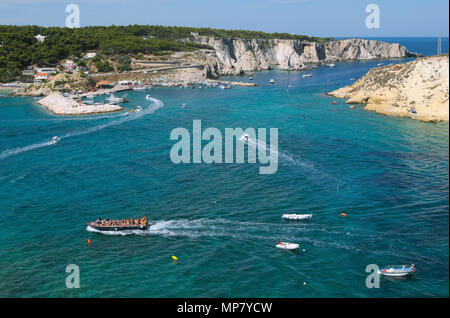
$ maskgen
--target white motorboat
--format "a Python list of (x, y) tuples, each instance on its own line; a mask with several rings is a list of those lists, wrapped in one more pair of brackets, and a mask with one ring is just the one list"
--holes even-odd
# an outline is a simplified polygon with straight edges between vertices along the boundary
[(107, 101), (111, 103), (121, 103), (125, 101), (125, 99), (126, 98), (122, 97), (123, 98), (117, 97), (113, 94), (110, 95), (110, 96), (106, 98)]
[(385, 64), (383, 63), (378, 63), (377, 66), (383, 66)]
[(249, 140), (249, 136), (248, 134), (244, 134), (240, 136), (239, 139), (244, 142), (248, 142)]
[(132, 88), (134, 89), (132, 90), (142, 91), (140, 90), (145, 90), (148, 88), (145, 86), (136, 86)]
[(281, 249), (292, 250), (298, 249), (300, 246), (299, 244), (293, 243), (284, 242), (280, 242), (276, 244), (276, 247)]
[(151, 100), (151, 96), (148, 94), (147, 96), (146, 94), (146, 99), (149, 100)]
[(275, 80), (274, 79), (270, 79), (270, 84), (274, 84), (275, 82)]
[(331, 64), (327, 64), (327, 66), (332, 68), (337, 66), (333, 63), (329, 63)]
[(60, 139), (60, 138), (56, 136), (55, 135), (52, 139), (51, 143), (54, 144), (56, 144)]
[(135, 112), (141, 112), (142, 110), (142, 106), (137, 106)]
[(303, 74), (303, 78), (310, 77), (312, 77), (312, 74), (310, 73), (306, 74)]
[(296, 220), (310, 220), (312, 218), (312, 214), (283, 214), (282, 217), (283, 219)]
[(409, 265), (389, 265), (382, 268), (377, 273), (385, 276), (396, 277), (400, 277), (410, 275), (414, 273), (415, 273), (415, 267), (414, 263)]

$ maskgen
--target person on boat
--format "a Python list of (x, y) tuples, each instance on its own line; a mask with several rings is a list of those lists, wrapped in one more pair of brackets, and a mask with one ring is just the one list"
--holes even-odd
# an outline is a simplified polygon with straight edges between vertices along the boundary
[(97, 225), (100, 225), (102, 221), (101, 217), (99, 217), (96, 221)]

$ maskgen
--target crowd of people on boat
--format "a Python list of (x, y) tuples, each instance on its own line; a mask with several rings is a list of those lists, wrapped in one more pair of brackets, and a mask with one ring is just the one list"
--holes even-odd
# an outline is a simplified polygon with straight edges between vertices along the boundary
[(143, 218), (135, 218), (137, 219), (132, 218), (128, 219), (112, 220), (98, 218), (94, 223), (96, 223), (94, 225), (102, 227), (123, 227), (142, 226), (146, 226), (147, 224), (147, 220), (146, 216), (141, 217)]

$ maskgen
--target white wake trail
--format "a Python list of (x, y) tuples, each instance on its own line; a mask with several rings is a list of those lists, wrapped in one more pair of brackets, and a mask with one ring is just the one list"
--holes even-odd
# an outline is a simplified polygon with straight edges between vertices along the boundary
[[(155, 112), (164, 106), (163, 102), (159, 100), (154, 98), (150, 98), (151, 106), (143, 108), (141, 112), (129, 113), (123, 114), (117, 119), (112, 120), (109, 122), (89, 128), (68, 133), (59, 137), (60, 141), (67, 138), (77, 136), (83, 135), (98, 131), (108, 127), (121, 124), (125, 122), (132, 121), (141, 118), (146, 115), (151, 114)], [(5, 158), (36, 149), (53, 145), (54, 144), (51, 140), (49, 141), (44, 141), (22, 147), (12, 148), (14, 149), (8, 149), (0, 153), (0, 160), (5, 159)]]

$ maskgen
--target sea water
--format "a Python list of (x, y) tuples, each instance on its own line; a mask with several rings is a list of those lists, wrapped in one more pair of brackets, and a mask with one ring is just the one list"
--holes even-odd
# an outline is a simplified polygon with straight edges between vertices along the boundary
[[(258, 87), (208, 88), (154, 88), (146, 92), (129, 92), (127, 108), (144, 107), (140, 113), (124, 112), (86, 116), (55, 116), (38, 106), (34, 98), (0, 98), (0, 297), (391, 297), (448, 296), (449, 221), (449, 135), (447, 123), (425, 123), (404, 118), (387, 117), (363, 110), (361, 105), (352, 110), (341, 99), (336, 106), (325, 93), (349, 84), (377, 65), (379, 61), (339, 63), (335, 68), (322, 67), (311, 71), (313, 77), (303, 78), (301, 72), (264, 71), (253, 74)], [(257, 164), (172, 164), (170, 132), (177, 127), (191, 128), (195, 119), (201, 119), (203, 127), (230, 128), (279, 128), (279, 169), (274, 175), (259, 175)], [(154, 223), (146, 233), (122, 232), (107, 235), (87, 230), (86, 222), (101, 218), (139, 217), (145, 214)], [(366, 288), (366, 265), (416, 264), (416, 275), (401, 279), (381, 278), (380, 288)], [(80, 270), (80, 289), (68, 289), (65, 283), (68, 264), (77, 264)], [(310, 222), (283, 221), (281, 215), (287, 213), (314, 214)], [(275, 249), (278, 241), (300, 243), (298, 252)], [(412, 51), (434, 54), (429, 47), (407, 38)], [(62, 139), (56, 144), (49, 143), (54, 135)], [(382, 63), (398, 63), (406, 60), (389, 60)], [(231, 76), (231, 80), (248, 80)]]

